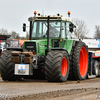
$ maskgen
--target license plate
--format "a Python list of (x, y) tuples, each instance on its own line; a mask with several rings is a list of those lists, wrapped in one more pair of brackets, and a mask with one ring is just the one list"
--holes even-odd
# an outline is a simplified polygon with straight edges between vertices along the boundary
[(25, 66), (26, 67), (25, 65), (27, 64), (19, 64), (18, 67), (18, 73), (25, 74), (26, 70)]
[(28, 64), (15, 64), (14, 74), (17, 75), (33, 75), (33, 73), (32, 66), (31, 66)]

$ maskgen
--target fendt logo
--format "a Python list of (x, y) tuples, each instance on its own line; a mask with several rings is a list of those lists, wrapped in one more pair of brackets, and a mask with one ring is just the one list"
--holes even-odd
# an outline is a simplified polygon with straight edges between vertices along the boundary
[(27, 46), (27, 48), (34, 48), (34, 46)]

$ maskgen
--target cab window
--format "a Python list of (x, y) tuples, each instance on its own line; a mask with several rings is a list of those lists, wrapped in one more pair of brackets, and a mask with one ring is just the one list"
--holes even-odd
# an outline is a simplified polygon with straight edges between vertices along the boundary
[(71, 32), (69, 30), (69, 24), (71, 23), (67, 22), (66, 23), (66, 38), (71, 39)]
[(65, 35), (65, 22), (62, 22), (62, 38), (66, 38)]

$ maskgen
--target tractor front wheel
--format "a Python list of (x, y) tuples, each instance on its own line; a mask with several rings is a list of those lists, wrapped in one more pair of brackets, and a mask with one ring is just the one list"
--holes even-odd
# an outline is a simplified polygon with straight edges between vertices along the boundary
[(11, 51), (7, 50), (5, 50), (2, 54), (0, 60), (0, 64), (1, 76), (4, 81), (6, 80), (11, 81), (13, 81), (21, 79), (21, 77), (19, 76), (15, 76), (14, 73), (14, 63), (11, 62)]
[(68, 53), (65, 51), (50, 51), (47, 55), (45, 63), (45, 75), (47, 80), (50, 81), (57, 81), (55, 82), (62, 81), (63, 82), (67, 80), (69, 72), (69, 60)]

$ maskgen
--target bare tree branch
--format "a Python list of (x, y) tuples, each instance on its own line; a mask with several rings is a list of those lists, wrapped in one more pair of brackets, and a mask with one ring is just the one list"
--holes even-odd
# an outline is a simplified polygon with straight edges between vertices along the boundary
[(94, 38), (99, 39), (100, 39), (100, 26), (99, 25), (95, 25), (95, 31)]
[(74, 31), (74, 36), (77, 38), (86, 38), (84, 37), (88, 34), (89, 30), (88, 30), (86, 25), (84, 21), (77, 19), (73, 19), (72, 22), (76, 25), (76, 29)]
[(11, 38), (9, 39), (20, 39), (19, 33), (17, 33), (14, 31), (12, 31), (11, 34)]
[(5, 33), (5, 35), (9, 34), (7, 30), (8, 29), (5, 29), (1, 28), (0, 30), (0, 34), (4, 35)]

